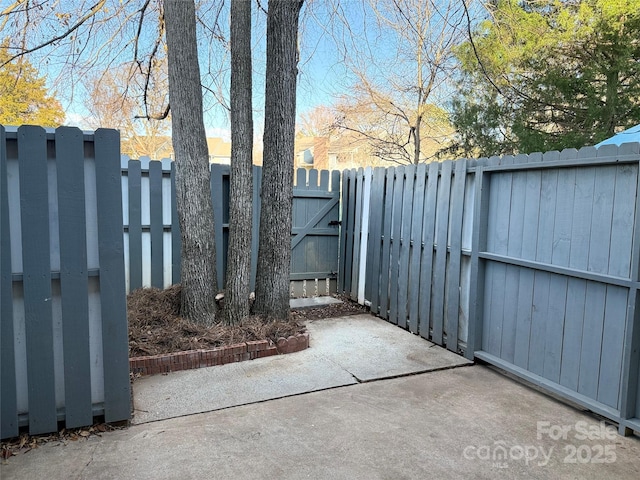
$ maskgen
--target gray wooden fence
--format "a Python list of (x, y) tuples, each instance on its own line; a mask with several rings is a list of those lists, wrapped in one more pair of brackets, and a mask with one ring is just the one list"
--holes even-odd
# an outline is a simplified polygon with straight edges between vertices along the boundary
[(123, 421), (131, 417), (124, 273), (119, 145), (118, 131), (101, 129), (93, 133), (84, 133), (75, 128), (65, 127), (47, 131), (39, 127), (26, 126), (7, 130), (0, 126), (0, 179), (1, 245), (0, 264), (1, 280), (1, 361), (0, 436), (4, 438), (16, 436), (21, 425), (27, 426), (31, 435), (56, 431), (60, 420), (69, 428), (90, 425), (94, 417), (102, 415), (107, 422)]
[[(145, 157), (135, 161), (122, 157), (122, 169), (125, 264), (128, 291), (145, 286), (163, 288), (180, 281), (180, 235), (175, 200), (174, 166), (170, 160), (152, 161)], [(335, 293), (338, 262), (340, 172), (298, 169), (295, 176), (293, 206), (291, 278), (291, 296), (309, 296)], [(218, 284), (223, 287), (226, 270), (226, 254), (228, 246), (230, 167), (225, 165), (211, 164), (211, 192), (215, 219)], [(262, 168), (254, 166), (254, 178), (251, 289), (254, 287), (256, 271)]]
[(385, 169), (344, 171), (343, 177), (343, 224), (339, 289), (371, 307), (373, 313), (447, 348), (493, 364), (619, 423), (621, 432), (640, 431), (640, 314), (638, 290), (640, 286), (639, 144), (555, 152)]

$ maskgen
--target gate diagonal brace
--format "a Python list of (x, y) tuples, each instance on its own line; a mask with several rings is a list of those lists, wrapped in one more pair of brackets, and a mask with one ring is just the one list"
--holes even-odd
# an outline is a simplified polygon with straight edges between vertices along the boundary
[(339, 202), (339, 198), (336, 197), (332, 199), (320, 210), (308, 221), (302, 230), (296, 236), (292, 238), (291, 245), (292, 249), (296, 247), (304, 238), (306, 236), (311, 233), (313, 229)]

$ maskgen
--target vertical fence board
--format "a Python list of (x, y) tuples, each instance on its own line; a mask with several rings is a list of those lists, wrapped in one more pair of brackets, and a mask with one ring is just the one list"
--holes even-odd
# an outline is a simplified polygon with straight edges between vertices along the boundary
[(330, 189), (329, 180), (330, 172), (326, 170), (322, 170), (320, 173), (320, 177), (319, 190), (324, 191), (329, 191)]
[(358, 294), (358, 288), (360, 268), (360, 241), (362, 233), (362, 229), (363, 217), (362, 213), (363, 205), (364, 179), (363, 169), (360, 168), (355, 171), (354, 177), (355, 181), (355, 210), (353, 211), (355, 223), (354, 224), (352, 243), (348, 244), (352, 247), (352, 262), (351, 279), (350, 298), (357, 302)]
[(349, 212), (347, 208), (348, 201), (349, 175), (348, 170), (344, 170), (341, 175), (342, 179), (340, 187), (340, 237), (338, 248), (338, 259), (339, 263), (338, 274), (338, 289), (341, 293), (345, 293), (344, 282), (349, 266), (346, 260), (347, 248), (346, 244), (347, 240), (347, 229), (351, 220), (349, 217)]
[(84, 145), (82, 132), (78, 128), (61, 127), (56, 130), (56, 159), (58, 190), (58, 204), (60, 247), (60, 277), (62, 301), (64, 360), (65, 414), (67, 428), (81, 427), (92, 423), (92, 405), (90, 363), (89, 322), (87, 259), (84, 178)]
[[(531, 339), (529, 353), (529, 370), (538, 375), (544, 376), (545, 349), (547, 341), (547, 332), (551, 327), (554, 320), (550, 318), (550, 303), (549, 298), (551, 282), (551, 275), (545, 272), (535, 272), (534, 277), (533, 313), (531, 323)], [(558, 170), (543, 170), (541, 176), (540, 201), (540, 211), (538, 223), (537, 245), (535, 259), (540, 262), (551, 263), (553, 251), (553, 234), (555, 219), (555, 210), (557, 194), (558, 176)]]
[(542, 376), (544, 372), (544, 354), (546, 335), (546, 322), (552, 320), (548, 319), (549, 303), (549, 296), (550, 274), (546, 272), (535, 271), (534, 276), (533, 311), (531, 321), (531, 336), (529, 353), (528, 370), (538, 375)]
[(439, 345), (443, 345), (445, 291), (446, 273), (447, 247), (449, 211), (451, 188), (452, 167), (453, 165), (451, 161), (444, 161), (442, 166), (438, 191), (437, 208), (437, 220), (435, 242), (437, 246), (434, 266), (433, 271), (432, 309), (433, 329), (432, 338), (433, 342)]
[[(560, 382), (563, 338), (565, 326), (567, 297), (568, 291), (568, 278), (558, 275), (553, 275), (550, 280), (549, 316), (546, 331), (545, 354), (543, 370), (544, 377), (556, 383)], [(573, 205), (575, 193), (576, 171), (572, 168), (558, 170), (552, 254), (552, 261), (553, 265), (568, 266), (570, 259), (570, 255)], [(567, 158), (566, 150), (562, 158)], [(573, 149), (568, 152), (575, 152)]]
[[(291, 243), (291, 272), (294, 273), (306, 271), (306, 265), (307, 261), (306, 254), (306, 247), (308, 240), (304, 235), (300, 233), (293, 237)], [(314, 199), (307, 197), (302, 197), (292, 205), (292, 229), (304, 229), (309, 219), (309, 213), (311, 205)], [(307, 185), (307, 173), (305, 169), (299, 168), (296, 172), (296, 184), (294, 188), (294, 197), (296, 192), (305, 192), (310, 189)], [(303, 290), (303, 282), (295, 282), (292, 286), (296, 289), (291, 293), (297, 297), (305, 296)]]
[(357, 221), (356, 214), (356, 200), (358, 192), (357, 176), (356, 169), (348, 170), (348, 183), (347, 196), (348, 194), (347, 213), (348, 225), (346, 230), (345, 251), (345, 263), (346, 267), (344, 282), (344, 293), (350, 296), (352, 288), (352, 275), (355, 264), (353, 257), (355, 240), (354, 239), (356, 234), (355, 227)]
[[(531, 333), (534, 285), (534, 271), (523, 268), (520, 272), (517, 301), (516, 328), (514, 351), (514, 364), (522, 368), (528, 368)], [(537, 247), (537, 228), (540, 212), (541, 171), (527, 171), (526, 176), (526, 183), (521, 256), (525, 259), (535, 259)]]
[(593, 272), (606, 274), (609, 269), (609, 256), (611, 236), (611, 225), (613, 212), (614, 196), (613, 184), (615, 185), (616, 166), (608, 166), (599, 168), (595, 179), (590, 244), (588, 270)]
[(420, 164), (416, 170), (416, 179), (415, 188), (412, 201), (413, 207), (411, 221), (410, 244), (411, 249), (410, 266), (409, 297), (409, 330), (415, 334), (419, 334), (419, 308), (420, 288), (421, 258), (423, 254), (422, 237), (426, 180), (427, 169), (425, 164)]
[(574, 391), (578, 391), (578, 383), (580, 364), (581, 347), (583, 332), (583, 324), (585, 313), (586, 292), (587, 282), (580, 279), (568, 278), (567, 288), (564, 329), (559, 383), (564, 386)]
[(255, 292), (255, 284), (257, 269), (259, 238), (260, 201), (261, 191), (262, 169), (254, 165), (253, 170), (254, 179), (253, 186), (253, 215), (252, 232), (251, 273), (250, 288), (251, 292)]
[(601, 402), (615, 409), (619, 408), (619, 397), (625, 327), (625, 322), (621, 320), (626, 317), (628, 290), (617, 286), (608, 285), (606, 293), (601, 355), (600, 356), (598, 389), (596, 399)]
[(384, 223), (382, 253), (382, 262), (380, 270), (381, 275), (379, 300), (379, 312), (382, 318), (387, 319), (389, 314), (388, 309), (389, 300), (390, 262), (391, 241), (393, 224), (392, 220), (393, 204), (395, 181), (395, 169), (391, 168), (387, 168), (385, 173), (386, 181), (385, 185), (384, 208)]
[[(585, 309), (587, 282), (579, 279), (569, 279), (567, 289), (567, 300), (563, 341), (560, 378), (560, 384), (577, 392), (580, 367), (581, 348), (583, 335), (583, 326), (586, 314)], [(571, 231), (571, 245), (569, 257), (569, 267), (581, 270), (587, 270), (589, 249), (594, 187), (596, 167), (583, 167), (576, 170)]]
[(308, 172), (308, 188), (311, 190), (317, 190), (319, 186), (318, 181), (318, 177), (319, 177), (317, 169), (310, 169)]
[[(502, 335), (501, 352), (501, 357), (512, 363), (514, 362), (517, 325), (517, 310), (518, 306), (517, 299), (519, 295), (519, 282), (522, 269), (514, 266), (507, 266), (505, 281), (505, 299), (512, 299), (504, 302), (503, 323), (505, 330)], [(526, 172), (515, 172), (512, 176), (509, 221), (509, 233), (506, 254), (516, 258), (521, 255), (523, 236), (526, 183)], [(522, 163), (522, 157), (516, 157), (514, 163)]]
[(7, 169), (6, 135), (4, 127), (0, 125), (0, 275), (0, 380), (1, 384), (0, 393), (0, 438), (6, 438), (18, 436), (17, 392), (14, 344), (12, 279), (11, 256), (11, 244), (9, 230), (8, 176)]
[(462, 248), (462, 232), (464, 197), (466, 177), (466, 159), (456, 160), (452, 191), (450, 228), (450, 249), (447, 282), (448, 299), (446, 307), (446, 318), (445, 322), (447, 338), (447, 349), (458, 352), (458, 325), (460, 305), (461, 252)]
[[(506, 266), (500, 263), (488, 262), (486, 269), (486, 283), (485, 292), (487, 300), (484, 305), (483, 342), (483, 349), (493, 355), (499, 356), (501, 345), (501, 333), (503, 322), (502, 302), (498, 301), (497, 297), (501, 298), (505, 278)], [(489, 213), (487, 221), (487, 251), (500, 254), (506, 249), (506, 234), (504, 230), (504, 215), (502, 207), (507, 203), (507, 209), (509, 200), (505, 187), (505, 173), (491, 174), (488, 198), (489, 202)]]
[(404, 167), (395, 167), (394, 190), (392, 221), (393, 223), (392, 230), (391, 245), (389, 289), (390, 293), (389, 306), (389, 321), (398, 325), (398, 291), (399, 269), (401, 239), (402, 217), (402, 208), (403, 192), (405, 181), (405, 176)]
[(422, 247), (422, 256), (420, 268), (420, 297), (418, 309), (419, 313), (419, 325), (418, 329), (421, 336), (426, 339), (431, 338), (430, 328), (431, 318), (431, 303), (432, 289), (435, 229), (436, 210), (437, 206), (438, 178), (439, 164), (435, 163), (431, 163), (428, 169), (428, 173), (423, 216)]
[(370, 228), (368, 255), (369, 261), (367, 280), (367, 290), (365, 294), (371, 302), (371, 312), (375, 314), (379, 314), (379, 303), (380, 271), (382, 248), (382, 233), (384, 209), (384, 181), (385, 169), (378, 167), (374, 169), (371, 191), (370, 210), (371, 221)]
[(222, 267), (225, 261), (224, 250), (223, 212), (223, 203), (222, 199), (223, 183), (223, 174), (222, 165), (216, 164), (210, 164), (210, 178), (211, 194), (213, 209), (215, 237), (216, 257), (216, 263), (217, 283), (220, 290), (224, 285), (224, 270)]
[(160, 161), (151, 161), (149, 164), (150, 220), (151, 254), (151, 286), (162, 289), (164, 285), (163, 270), (163, 261), (164, 257), (163, 240), (162, 191), (162, 165)]
[(44, 129), (39, 127), (23, 126), (18, 129), (18, 144), (22, 238), (23, 279), (27, 358), (29, 421), (29, 430), (30, 434), (48, 433), (57, 429), (53, 340), (53, 327), (50, 246), (46, 135)]
[(175, 169), (175, 163), (171, 161), (170, 179), (171, 177), (171, 217), (172, 221), (171, 230), (171, 257), (172, 261), (171, 265), (172, 273), (172, 283), (176, 284), (180, 282), (181, 274), (181, 236), (180, 225), (177, 208), (177, 203)]
[(398, 325), (403, 328), (407, 327), (408, 308), (409, 268), (409, 263), (411, 248), (411, 232), (412, 210), (416, 167), (412, 165), (405, 168), (405, 181), (403, 191), (403, 200), (402, 204), (399, 265), (398, 288)]
[(130, 160), (128, 163), (128, 215), (129, 219), (128, 230), (129, 256), (129, 287), (130, 291), (141, 288), (143, 284), (142, 275), (142, 236), (141, 203), (141, 165), (139, 160)]
[(371, 167), (364, 168), (362, 183), (362, 210), (360, 216), (362, 218), (361, 227), (361, 231), (359, 248), (360, 252), (357, 291), (357, 300), (359, 304), (364, 305), (365, 301), (365, 292), (367, 269), (367, 264), (368, 254), (367, 250), (369, 237), (369, 233), (371, 198), (371, 193), (372, 171)]
[(616, 167), (615, 192), (611, 230), (611, 239), (609, 257), (608, 274), (619, 277), (630, 278), (631, 258), (633, 235), (633, 227), (635, 211), (635, 203), (629, 200), (634, 198), (637, 190), (637, 165), (621, 165)]
[(583, 332), (578, 383), (578, 392), (583, 394), (591, 398), (596, 398), (599, 376), (599, 368), (605, 307), (606, 286), (595, 282), (587, 282), (584, 325)]
[(346, 262), (346, 250), (347, 231), (350, 227), (351, 220), (349, 216), (348, 206), (349, 196), (349, 171), (345, 169), (342, 173), (341, 191), (340, 224), (339, 249), (338, 288), (338, 290), (342, 293), (346, 292), (345, 283), (346, 273), (350, 266)]
[(130, 418), (130, 394), (126, 308), (124, 276), (122, 222), (122, 201), (120, 177), (120, 143), (119, 134), (116, 130), (99, 129), (94, 133), (95, 151), (99, 253), (100, 269), (100, 288), (104, 367), (105, 421), (110, 422), (124, 420)]

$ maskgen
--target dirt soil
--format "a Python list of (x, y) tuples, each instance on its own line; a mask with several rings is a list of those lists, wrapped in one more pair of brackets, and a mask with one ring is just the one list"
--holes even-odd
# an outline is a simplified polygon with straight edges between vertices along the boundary
[(135, 357), (217, 347), (250, 341), (269, 339), (276, 342), (279, 337), (286, 337), (305, 331), (302, 321), (363, 313), (367, 312), (366, 308), (347, 299), (339, 297), (344, 303), (331, 305), (324, 307), (292, 310), (288, 321), (266, 321), (257, 315), (249, 317), (237, 326), (231, 327), (219, 324), (207, 328), (193, 323), (180, 317), (180, 285), (175, 285), (163, 290), (152, 288), (136, 289), (127, 296), (127, 305), (129, 325), (129, 357)]

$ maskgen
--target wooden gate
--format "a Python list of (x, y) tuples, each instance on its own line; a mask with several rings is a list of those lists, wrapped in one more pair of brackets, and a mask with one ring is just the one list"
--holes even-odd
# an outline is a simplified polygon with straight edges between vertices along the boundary
[(291, 248), (292, 248), (291, 263), (292, 296), (310, 296), (335, 292), (338, 267), (338, 260), (340, 181), (340, 172), (310, 170), (298, 169), (294, 189)]

